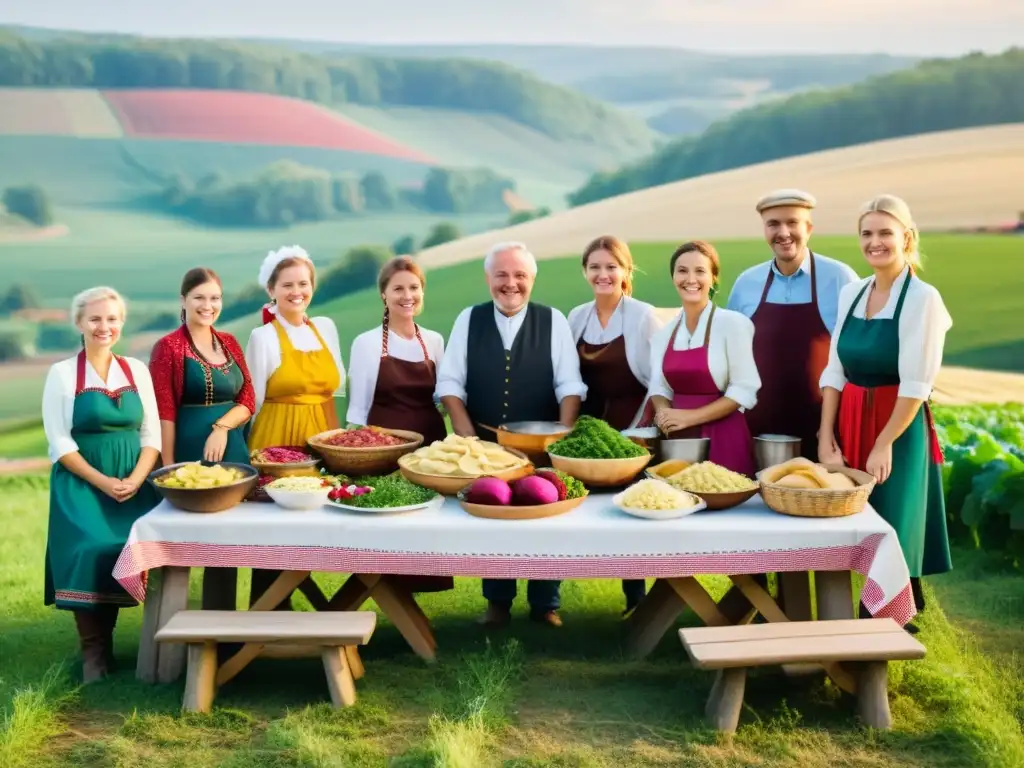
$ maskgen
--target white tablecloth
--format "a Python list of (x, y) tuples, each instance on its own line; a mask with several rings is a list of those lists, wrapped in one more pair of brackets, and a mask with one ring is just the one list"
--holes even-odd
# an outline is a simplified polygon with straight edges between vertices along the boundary
[(669, 521), (647, 521), (624, 514), (611, 504), (611, 494), (592, 494), (580, 507), (564, 515), (536, 520), (502, 521), (477, 518), (466, 513), (453, 498), (425, 510), (387, 515), (348, 512), (331, 508), (292, 512), (267, 503), (245, 503), (223, 513), (199, 514), (181, 512), (165, 502), (135, 522), (114, 570), (114, 576), (138, 601), (145, 598), (145, 572), (156, 567), (244, 567), (331, 572), (470, 576), (500, 578), (620, 578), (675, 577), (703, 574), (748, 574), (793, 571), (856, 571), (867, 577), (861, 600), (875, 616), (890, 616), (904, 624), (914, 615), (908, 570), (894, 530), (870, 506), (857, 515), (833, 519), (798, 518), (774, 513), (757, 496), (738, 508), (719, 512), (706, 511)]

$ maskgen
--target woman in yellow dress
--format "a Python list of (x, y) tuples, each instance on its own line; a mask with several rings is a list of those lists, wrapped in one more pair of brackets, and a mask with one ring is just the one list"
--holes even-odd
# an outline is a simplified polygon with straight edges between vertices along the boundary
[[(257, 450), (274, 446), (289, 446), (304, 449), (309, 438), (339, 425), (334, 398), (344, 396), (345, 373), (337, 329), (328, 317), (307, 317), (307, 311), (316, 286), (316, 270), (308, 253), (297, 245), (269, 253), (260, 269), (259, 280), (271, 299), (263, 313), (264, 324), (251, 332), (245, 355), (250, 372), (255, 398), (255, 415), (248, 442), (249, 450)], [(251, 601), (255, 601), (277, 577), (278, 572), (253, 569)], [(280, 607), (288, 609), (287, 601)]]

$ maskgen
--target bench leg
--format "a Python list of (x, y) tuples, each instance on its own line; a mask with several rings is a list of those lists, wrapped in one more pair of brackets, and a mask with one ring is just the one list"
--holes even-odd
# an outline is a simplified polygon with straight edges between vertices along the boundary
[(216, 642), (207, 642), (200, 644), (189, 644), (187, 650), (187, 671), (185, 688), (182, 707), (185, 711), (206, 713), (210, 712), (215, 695), (215, 683), (217, 668)]
[(716, 729), (725, 732), (732, 733), (736, 731), (744, 698), (746, 677), (746, 668), (739, 667), (719, 670), (706, 706), (706, 715)]
[(346, 659), (348, 663), (353, 679), (358, 680), (362, 678), (365, 673), (363, 664), (361, 660), (357, 646), (345, 646), (344, 650), (346, 655)]
[(887, 662), (883, 661), (864, 663), (859, 670), (857, 688), (858, 713), (862, 721), (870, 727), (881, 729), (891, 729), (892, 721), (888, 698)]
[(348, 661), (348, 655), (344, 648), (338, 647), (324, 649), (322, 656), (332, 703), (337, 708), (351, 706), (356, 703), (356, 693), (352, 673)]

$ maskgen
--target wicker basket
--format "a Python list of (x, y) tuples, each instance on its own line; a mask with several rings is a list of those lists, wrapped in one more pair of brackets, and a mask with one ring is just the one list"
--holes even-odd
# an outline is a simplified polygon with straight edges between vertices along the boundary
[(398, 458), (417, 449), (424, 441), (424, 435), (410, 431), (373, 427), (378, 431), (409, 441), (400, 445), (358, 448), (331, 445), (324, 442), (334, 435), (351, 430), (341, 429), (330, 430), (311, 437), (308, 441), (309, 446), (320, 455), (327, 470), (333, 474), (344, 474), (349, 476), (390, 474), (398, 469)]
[(779, 513), (795, 516), (825, 518), (846, 516), (856, 514), (863, 510), (876, 484), (874, 477), (866, 472), (843, 466), (822, 465), (826, 470), (843, 474), (851, 478), (858, 485), (852, 489), (810, 489), (794, 488), (761, 482), (761, 495), (767, 507)]
[(589, 459), (564, 457), (548, 453), (552, 467), (568, 474), (590, 487), (617, 487), (627, 484), (643, 471), (653, 458), (653, 454), (647, 453), (643, 456), (617, 459)]

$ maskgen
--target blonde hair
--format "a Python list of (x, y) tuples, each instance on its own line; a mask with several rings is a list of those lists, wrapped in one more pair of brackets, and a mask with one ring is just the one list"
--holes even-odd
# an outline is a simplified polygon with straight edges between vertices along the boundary
[(589, 258), (594, 253), (600, 250), (607, 251), (618, 265), (626, 273), (622, 283), (622, 290), (625, 295), (631, 296), (633, 288), (633, 277), (635, 270), (634, 261), (628, 246), (623, 240), (613, 236), (605, 235), (592, 240), (583, 251), (581, 262), (583, 269), (586, 270)]
[(863, 205), (858, 220), (858, 227), (868, 213), (878, 212), (886, 214), (896, 220), (906, 230), (905, 255), (907, 262), (913, 266), (920, 266), (922, 258), (920, 250), (920, 233), (913, 219), (909, 206), (902, 198), (889, 194), (884, 194), (876, 197)]
[(110, 300), (114, 301), (119, 307), (122, 323), (126, 318), (126, 304), (120, 293), (113, 288), (105, 286), (99, 286), (84, 290), (74, 297), (71, 304), (71, 317), (76, 328), (81, 320), (85, 310), (88, 305), (97, 301)]

